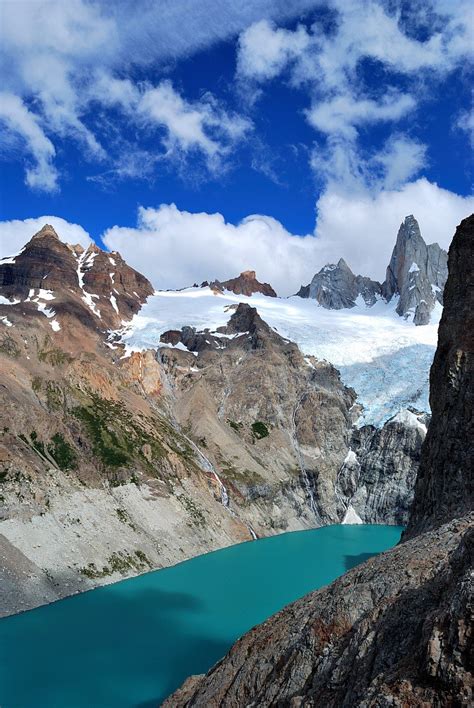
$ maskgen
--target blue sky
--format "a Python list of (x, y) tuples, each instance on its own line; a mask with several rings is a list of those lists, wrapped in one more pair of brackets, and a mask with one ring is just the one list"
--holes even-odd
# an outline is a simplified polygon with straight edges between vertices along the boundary
[(74, 0), (66, 2), (0, 2), (2, 38), (0, 113), (2, 159), (0, 183), (1, 257), (24, 231), (19, 222), (51, 215), (81, 226), (86, 235), (120, 252), (161, 286), (182, 286), (190, 279), (231, 276), (241, 267), (256, 265), (266, 278), (291, 288), (329, 259), (344, 255), (356, 269), (380, 277), (399, 224), (406, 213), (416, 213), (428, 241), (438, 240), (447, 247), (454, 225), (472, 209), (472, 123), (469, 63), (472, 50), (472, 13), (467, 2), (373, 0), (287, 3), (252, 0), (242, 3), (178, 0), (174, 2), (103, 3)]

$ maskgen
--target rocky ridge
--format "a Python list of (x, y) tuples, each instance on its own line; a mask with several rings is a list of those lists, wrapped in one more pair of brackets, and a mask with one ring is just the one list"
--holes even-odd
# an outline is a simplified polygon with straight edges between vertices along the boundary
[(255, 293), (259, 293), (271, 297), (276, 297), (277, 295), (275, 291), (270, 284), (257, 281), (256, 272), (252, 270), (248, 270), (242, 272), (238, 277), (224, 281), (215, 280), (209, 283), (206, 281), (201, 284), (201, 288), (208, 286), (212, 289), (221, 292), (226, 290), (238, 295), (243, 295), (250, 296)]
[(416, 325), (424, 325), (430, 321), (430, 316), (437, 302), (443, 305), (443, 292), (447, 276), (447, 253), (435, 243), (427, 245), (423, 239), (416, 219), (411, 214), (402, 222), (386, 273), (386, 278), (383, 284), (366, 277), (354, 274), (342, 257), (337, 263), (324, 266), (313, 278), (309, 285), (301, 287), (297, 294), (301, 297), (316, 299), (321, 306), (330, 309), (353, 308), (360, 296), (366, 306), (372, 306), (380, 299), (390, 302), (394, 297), (398, 298), (396, 310), (399, 315), (405, 318), (411, 318)]
[(367, 306), (373, 305), (381, 295), (381, 284), (361, 275), (356, 277), (342, 257), (337, 264), (329, 264), (323, 267), (313, 278), (309, 286), (303, 286), (297, 294), (301, 297), (316, 299), (320, 305), (329, 309), (341, 309), (354, 307), (360, 295)]
[(472, 705), (473, 627), (474, 498), (472, 492), (472, 467), (465, 465), (473, 451), (472, 428), (472, 336), (466, 334), (465, 325), (472, 317), (474, 290), (463, 286), (466, 274), (472, 286), (474, 214), (459, 225), (450, 250), (446, 308), (440, 327), (439, 347), (431, 378), (433, 419), (422, 453), (421, 472), (417, 482), (413, 511), (404, 543), (350, 571), (334, 583), (295, 602), (239, 640), (224, 659), (205, 676), (191, 678), (164, 705), (169, 706), (288, 706), (295, 707), (342, 706)]

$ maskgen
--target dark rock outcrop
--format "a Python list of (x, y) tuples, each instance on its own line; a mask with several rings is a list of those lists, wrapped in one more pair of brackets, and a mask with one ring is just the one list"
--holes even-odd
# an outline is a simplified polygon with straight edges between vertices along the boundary
[(404, 317), (412, 317), (415, 324), (420, 325), (427, 324), (436, 302), (443, 304), (443, 292), (447, 276), (447, 253), (436, 244), (427, 245), (421, 235), (418, 223), (414, 217), (411, 215), (406, 217), (399, 230), (396, 243), (386, 274), (386, 279), (382, 286), (383, 295), (388, 302), (398, 294), (397, 314)]
[(421, 450), (426, 431), (425, 425), (411, 412), (405, 410), (405, 420), (400, 414), (392, 420), (386, 422), (382, 428), (367, 426), (354, 430), (351, 442), (351, 450), (339, 472), (337, 479), (337, 491), (344, 500), (345, 508), (351, 507), (363, 523), (379, 523), (404, 525), (408, 523), (410, 507), (412, 503), (415, 480), (419, 465)]
[(206, 676), (192, 677), (166, 702), (164, 706), (238, 707), (242, 706), (339, 707), (469, 706), (473, 704), (473, 603), (474, 521), (472, 487), (472, 386), (473, 238), (474, 216), (462, 222), (451, 245), (445, 310), (440, 326), (439, 345), (431, 376), (432, 421), (422, 452), (421, 467), (409, 529), (402, 544), (356, 568), (328, 586), (297, 601), (246, 634)]
[(449, 251), (449, 275), (444, 296), (444, 308), (439, 330), (438, 346), (430, 374), (430, 403), (433, 415), (425, 442), (422, 460), (416, 483), (415, 497), (409, 525), (406, 534), (407, 538), (438, 525), (473, 508), (474, 504), (474, 419), (473, 415), (474, 401), (473, 381), (474, 359), (474, 215), (462, 221), (458, 227)]
[(319, 271), (308, 286), (303, 286), (297, 294), (301, 297), (316, 299), (319, 304), (328, 309), (336, 309), (351, 308), (355, 306), (358, 296), (362, 296), (366, 305), (372, 306), (381, 295), (381, 284), (369, 278), (355, 275), (342, 257), (337, 264), (328, 264)]
[(224, 281), (216, 280), (208, 284), (207, 281), (201, 284), (220, 291), (228, 290), (238, 295), (250, 296), (255, 293), (259, 293), (271, 297), (276, 297), (277, 295), (275, 291), (270, 284), (258, 281), (256, 277), (256, 272), (252, 270), (248, 270), (241, 273), (238, 277)]

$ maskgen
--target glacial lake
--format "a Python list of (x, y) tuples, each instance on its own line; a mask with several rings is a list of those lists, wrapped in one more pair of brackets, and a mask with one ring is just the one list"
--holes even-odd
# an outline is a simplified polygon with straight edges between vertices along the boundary
[(374, 525), (336, 525), (318, 529), (291, 533), (242, 544), (204, 555), (171, 567), (90, 591), (0, 621), (0, 708), (155, 708), (191, 674), (204, 673), (224, 655), (238, 637), (295, 599), (330, 582), (358, 563), (395, 545), (401, 536), (401, 527)]

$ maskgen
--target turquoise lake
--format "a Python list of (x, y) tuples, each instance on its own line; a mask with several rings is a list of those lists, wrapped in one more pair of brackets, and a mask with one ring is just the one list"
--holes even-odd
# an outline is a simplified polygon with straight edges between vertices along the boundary
[(336, 526), (291, 533), (242, 544), (201, 556), (175, 566), (94, 590), (18, 615), (0, 620), (0, 708), (154, 708), (189, 675), (206, 671), (225, 654), (235, 640), (253, 626), (299, 597), (330, 582), (350, 568), (398, 543), (402, 527), (371, 525)]

